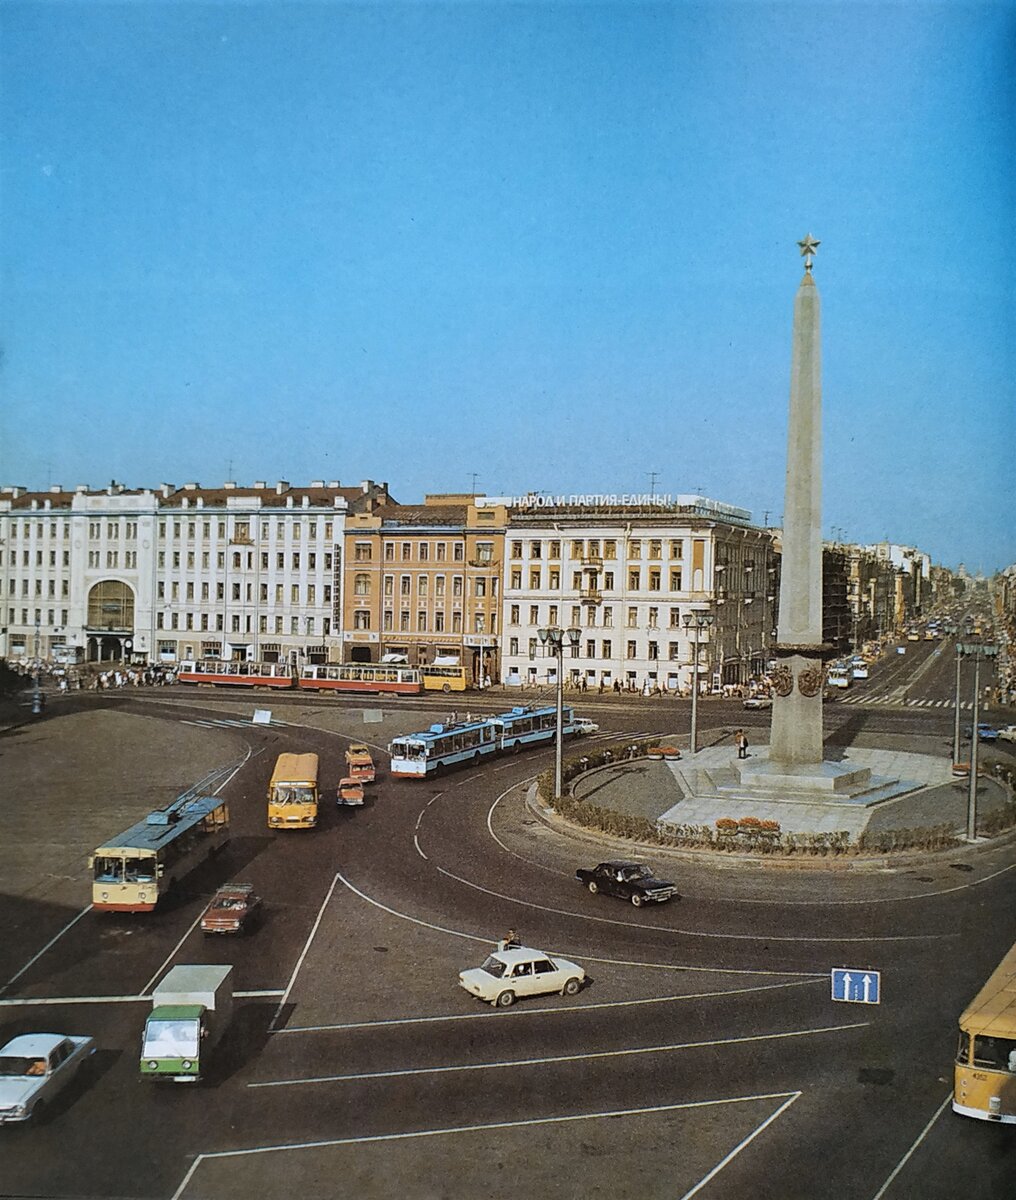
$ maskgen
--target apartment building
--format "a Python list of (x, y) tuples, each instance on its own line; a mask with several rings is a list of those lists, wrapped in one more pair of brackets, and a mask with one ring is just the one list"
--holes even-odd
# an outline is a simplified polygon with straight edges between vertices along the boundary
[(345, 661), (404, 661), (412, 665), (441, 663), (466, 667), (469, 684), (498, 678), (500, 649), (500, 604), (506, 511), (503, 505), (480, 505), (469, 495), (432, 495), (421, 505), (388, 504), (370, 511), (350, 515), (345, 526), (345, 580), (343, 617)]
[[(575, 686), (690, 692), (695, 654), (698, 650), (700, 682), (715, 687), (742, 682), (764, 670), (773, 641), (773, 558), (770, 531), (751, 525), (748, 511), (697, 496), (678, 496), (675, 501), (653, 497), (618, 503), (612, 498), (558, 498), (555, 503), (538, 505), (521, 498), (508, 511), (501, 676), (508, 685), (545, 684), (556, 680), (557, 655), (540, 641), (539, 629), (553, 626), (580, 631), (577, 644), (567, 644), (563, 666), (565, 681)], [(711, 624), (700, 627), (695, 614), (711, 616)]]
[(249, 487), (232, 482), (211, 490), (194, 483), (131, 490), (115, 482), (104, 490), (51, 488), (43, 494), (10, 487), (0, 490), (0, 602), (4, 656), (62, 658), (69, 661), (150, 663), (205, 657), (274, 661), (324, 661), (341, 656), (342, 567), (343, 533), (347, 516), (389, 501), (387, 486), (368, 480), (353, 488), (316, 480), (308, 487), (258, 482)]

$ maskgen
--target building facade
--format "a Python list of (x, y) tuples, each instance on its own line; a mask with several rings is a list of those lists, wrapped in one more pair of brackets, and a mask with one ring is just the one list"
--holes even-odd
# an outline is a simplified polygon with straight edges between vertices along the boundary
[(341, 655), (342, 567), (343, 533), (347, 516), (388, 501), (387, 485), (365, 481), (354, 489), (320, 481), (298, 488), (286, 482), (206, 489), (195, 483), (132, 491), (115, 483), (103, 490), (53, 488), (42, 494), (7, 487), (0, 492), (0, 604), (3, 614), (3, 654), (8, 657), (64, 658), (69, 661), (154, 663), (206, 657), (271, 661), (324, 661)]
[[(557, 680), (557, 652), (543, 644), (538, 631), (551, 627), (579, 630), (578, 644), (566, 646), (563, 667), (565, 683), (587, 689), (691, 692), (696, 644), (698, 649), (701, 688), (738, 684), (764, 671), (773, 640), (772, 543), (770, 532), (751, 525), (748, 512), (699, 497), (678, 497), (674, 503), (653, 497), (629, 504), (580, 500), (537, 505), (523, 500), (509, 508), (506, 547), (501, 678), (508, 685), (543, 685)], [(693, 615), (710, 613), (712, 625), (699, 629)]]
[(474, 686), (499, 677), (501, 596), (506, 511), (503, 505), (481, 505), (468, 496), (427, 496), (423, 505), (388, 505), (350, 516), (345, 525), (344, 661), (404, 661), (412, 665), (443, 663), (463, 665), (468, 682)]

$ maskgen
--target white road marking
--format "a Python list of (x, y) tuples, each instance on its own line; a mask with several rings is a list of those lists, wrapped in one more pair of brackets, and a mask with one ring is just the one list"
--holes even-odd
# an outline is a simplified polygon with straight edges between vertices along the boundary
[(51, 947), (84, 916), (92, 909), (92, 904), (89, 904), (72, 919), (14, 975), (4, 984), (0, 991), (5, 991), (14, 983)]
[(949, 1104), (952, 1098), (951, 1091), (943, 1101), (909, 1149), (891, 1173), (872, 1200), (882, 1200), (894, 1180), (925, 1138), (935, 1123)]
[[(633, 961), (599, 958), (583, 955), (584, 960), (604, 964), (704, 973), (787, 978), (791, 977), (828, 978), (827, 973), (767, 970), (753, 970)], [(488, 936), (479, 936), (437, 925), (398, 911), (367, 895), (339, 873), (335, 876), (351, 891), (369, 904), (398, 918), (423, 927), (458, 938), (490, 946), (493, 940)]]
[(170, 964), (178, 951), (200, 922), (204, 912), (200, 912), (181, 937), (168, 956), (163, 961), (152, 977), (141, 991), (145, 993), (150, 992), (155, 983)]
[(408, 1068), (394, 1070), (274, 1080), (247, 1083), (247, 1088), (262, 1088), (387, 1079), (551, 1065), (566, 1063), (628, 1058), (638, 1056), (752, 1043), (776, 1041), (851, 1030), (868, 1027), (869, 1021), (850, 1024), (683, 1043), (664, 1044), (615, 1050), (509, 1060), (495, 1060), (478, 1063), (464, 1063), (434, 1067)]
[(337, 873), (321, 905), (313, 926), (308, 936), (291, 976), (269, 1025), (267, 1029), (272, 1030), (284, 1007), (321, 922), (326, 908), (333, 894), (335, 887), (341, 876)]
[[(0, 999), (0, 1007), (46, 1007), (72, 1005), (151, 1002), (154, 997), (150, 994), (138, 994), (136, 995), (104, 995), (80, 997), (35, 997)], [(233, 993), (234, 998), (257, 998), (274, 997), (283, 995), (283, 989), (254, 989), (256, 990), (237, 991)]]
[(772, 1123), (786, 1111), (803, 1093), (799, 1091), (790, 1095), (786, 1101), (751, 1133), (745, 1138), (690, 1190), (680, 1200), (690, 1200), (717, 1175), (745, 1148)]
[(248, 1149), (211, 1152), (198, 1155), (188, 1170), (171, 1200), (180, 1200), (200, 1165), (207, 1160), (310, 1149), (318, 1149), (352, 1145), (365, 1145), (423, 1138), (560, 1124), (621, 1117), (650, 1115), (722, 1105), (773, 1100), (796, 1099), (801, 1093), (780, 1092), (720, 1098), (711, 1100), (678, 1103), (648, 1107), (573, 1114), (558, 1117), (536, 1118), (485, 1124), (353, 1137), (254, 1147)]
[[(780, 989), (818, 985), (828, 986), (828, 976), (818, 977), (707, 992), (680, 994), (613, 1001), (604, 1001), (578, 1005), (570, 1004), (544, 1008), (513, 1008), (509, 1015), (517, 1017), (619, 1008), (628, 1008), (705, 999), (719, 999)], [(333, 1032), (423, 1024), (431, 1024), (464, 1021), (490, 1020), (490, 1013), (478, 1011), (437, 1016), (414, 1017), (310, 1026), (288, 1026), (275, 1032), (279, 1034)]]

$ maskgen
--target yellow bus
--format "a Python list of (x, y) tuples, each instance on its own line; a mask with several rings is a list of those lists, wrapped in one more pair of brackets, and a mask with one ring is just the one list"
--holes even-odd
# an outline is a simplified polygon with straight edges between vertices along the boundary
[(461, 666), (423, 665), (419, 668), (423, 689), (441, 691), (446, 693), (454, 691), (460, 692), (466, 690), (466, 677), (465, 668)]
[(317, 824), (318, 806), (318, 756), (313, 753), (282, 753), (277, 760), (268, 789), (268, 828), (312, 828)]
[(1016, 1125), (1016, 946), (1015, 944), (959, 1018), (959, 1045), (957, 1053), (952, 1107), (955, 1112), (979, 1119)]

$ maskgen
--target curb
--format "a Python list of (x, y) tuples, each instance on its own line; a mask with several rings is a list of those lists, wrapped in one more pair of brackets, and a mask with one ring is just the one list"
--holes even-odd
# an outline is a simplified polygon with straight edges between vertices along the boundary
[(573, 824), (537, 799), (537, 785), (534, 781), (526, 790), (525, 804), (528, 810), (546, 826), (554, 831), (593, 845), (604, 846), (631, 854), (637, 851), (649, 855), (725, 869), (747, 866), (780, 871), (853, 872), (888, 872), (920, 865), (939, 863), (945, 855), (973, 856), (985, 850), (992, 850), (1016, 843), (1016, 829), (1009, 830), (994, 838), (985, 838), (973, 844), (965, 844), (938, 851), (902, 852), (898, 855), (825, 857), (821, 856), (792, 857), (771, 855), (763, 856), (675, 847), (640, 842), (592, 832), (586, 827)]

